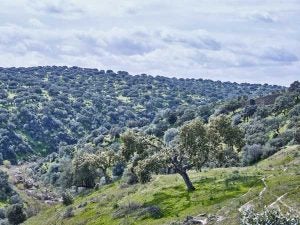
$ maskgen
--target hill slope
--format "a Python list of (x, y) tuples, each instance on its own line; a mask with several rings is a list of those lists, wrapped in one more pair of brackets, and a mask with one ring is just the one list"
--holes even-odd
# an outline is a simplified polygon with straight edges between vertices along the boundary
[(192, 172), (191, 177), (197, 189), (194, 193), (187, 193), (181, 179), (176, 175), (163, 175), (155, 176), (150, 184), (127, 186), (121, 185), (118, 181), (97, 191), (93, 191), (89, 194), (76, 198), (75, 203), (72, 205), (74, 216), (69, 218), (64, 218), (67, 207), (60, 205), (52, 206), (26, 221), (25, 224), (31, 225), (66, 224), (142, 224), (169, 224), (173, 222), (182, 222), (188, 216), (194, 216), (193, 220), (200, 220), (205, 224), (239, 224), (240, 210), (246, 207), (254, 206), (256, 210), (260, 210), (265, 206), (278, 206), (284, 211), (290, 210), (296, 214), (300, 212), (300, 153), (300, 146), (291, 146), (283, 149), (267, 159), (260, 162), (254, 166), (241, 168), (224, 168), (207, 170), (200, 173)]
[[(10, 160), (14, 164), (25, 156), (38, 155), (44, 155), (58, 150), (60, 144), (73, 144), (83, 137), (98, 129), (107, 131), (114, 135), (118, 135), (128, 127), (133, 128), (139, 128), (149, 125), (159, 111), (169, 109), (178, 109), (182, 118), (176, 118), (182, 122), (191, 117), (187, 108), (210, 104), (223, 100), (245, 96), (262, 96), (275, 91), (282, 90), (283, 87), (271, 85), (243, 84), (197, 79), (184, 79), (168, 78), (160, 76), (154, 77), (145, 75), (131, 76), (127, 72), (99, 71), (95, 69), (90, 69), (74, 67), (51, 67), (16, 68), (0, 68), (0, 152), (4, 159)], [(161, 131), (153, 131), (160, 135)]]

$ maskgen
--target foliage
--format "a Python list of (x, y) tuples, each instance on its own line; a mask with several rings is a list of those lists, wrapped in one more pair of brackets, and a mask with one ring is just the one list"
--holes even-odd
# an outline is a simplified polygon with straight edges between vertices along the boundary
[(16, 225), (21, 223), (25, 221), (26, 219), (26, 215), (22, 204), (14, 204), (10, 206), (9, 206), (7, 210), (7, 216), (8, 220), (11, 224)]
[[(110, 70), (106, 71), (86, 68), (59, 66), (47, 67), (13, 68), (0, 68), (0, 152), (5, 160), (10, 160), (12, 164), (17, 164), (17, 159), (30, 158), (34, 155), (46, 155), (54, 151), (58, 151), (61, 144), (73, 145), (88, 134), (92, 142), (96, 145), (105, 144), (104, 135), (108, 132), (113, 138), (117, 138), (127, 127), (134, 128), (141, 128), (154, 135), (162, 137), (165, 131), (172, 126), (178, 126), (198, 116), (207, 121), (209, 116), (213, 113), (213, 107), (219, 100), (234, 99), (242, 95), (253, 96), (265, 95), (274, 91), (283, 90), (281, 86), (250, 84), (246, 83), (240, 84), (227, 82), (223, 83), (200, 79), (184, 79), (168, 78), (160, 76), (139, 75), (133, 76), (121, 71), (117, 73)], [(233, 100), (228, 107), (235, 110), (239, 105)], [(154, 119), (158, 122), (149, 126)]]
[(243, 156), (243, 164), (246, 165), (250, 165), (260, 160), (263, 154), (262, 146), (258, 144), (253, 144), (255, 145), (247, 145), (244, 147)]
[(300, 222), (300, 218), (296, 216), (293, 212), (289, 212), (285, 214), (282, 213), (279, 208), (266, 208), (260, 213), (254, 212), (253, 208), (250, 208), (242, 212), (241, 225), (298, 225)]
[(5, 172), (1, 170), (0, 171), (0, 203), (1, 201), (5, 201), (9, 198), (8, 197), (13, 195), (14, 193), (14, 192), (8, 181), (8, 174)]
[(64, 192), (62, 195), (62, 198), (63, 204), (67, 206), (73, 204), (74, 200), (72, 195), (68, 192)]

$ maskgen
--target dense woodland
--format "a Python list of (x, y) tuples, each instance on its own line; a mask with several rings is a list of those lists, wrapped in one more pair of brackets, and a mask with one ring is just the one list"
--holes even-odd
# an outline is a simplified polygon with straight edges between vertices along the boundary
[[(151, 76), (145, 74), (133, 76), (123, 71), (116, 72), (72, 67), (52, 67), (15, 68), (0, 68), (0, 163), (8, 167), (12, 164), (22, 164), (29, 160), (32, 164), (28, 174), (34, 182), (53, 187), (63, 198), (65, 205), (72, 204), (72, 195), (78, 194), (78, 188), (85, 189), (99, 188), (103, 185), (119, 180), (129, 185), (150, 182), (153, 174), (179, 174), (188, 191), (194, 191), (195, 187), (189, 177), (188, 171), (193, 170), (200, 171), (204, 168), (235, 167), (252, 165), (272, 155), (285, 146), (300, 143), (300, 83), (296, 81), (288, 88), (272, 85), (244, 84), (197, 79), (181, 79)], [(10, 210), (21, 216), (20, 221), (24, 220), (23, 209), (18, 207), (22, 201), (10, 187), (5, 172), (0, 172), (0, 184), (5, 184), (0, 190), (0, 200), (16, 199)]]
[[(75, 144), (81, 138), (88, 135), (107, 131), (114, 136), (120, 134), (128, 128), (136, 128), (147, 129), (147, 133), (162, 137), (166, 129), (175, 122), (177, 126), (199, 115), (206, 118), (212, 113), (212, 108), (207, 106), (223, 100), (245, 96), (249, 97), (262, 96), (284, 88), (277, 86), (244, 84), (215, 82), (210, 80), (183, 79), (169, 78), (158, 76), (154, 77), (145, 75), (132, 76), (125, 72), (120, 71), (116, 73), (110, 70), (104, 71), (74, 67), (57, 67), (12, 68), (0, 68), (0, 152), (4, 160), (9, 160), (14, 164), (20, 159), (27, 155), (38, 154), (46, 154), (58, 151), (59, 146), (65, 144)], [(163, 114), (170, 110), (168, 123), (158, 123)], [(101, 136), (93, 142), (101, 142)]]

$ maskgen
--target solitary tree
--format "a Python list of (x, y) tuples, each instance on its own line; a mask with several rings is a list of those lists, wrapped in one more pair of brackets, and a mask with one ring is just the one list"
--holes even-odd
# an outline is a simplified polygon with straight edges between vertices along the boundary
[(127, 161), (131, 161), (131, 171), (138, 176), (141, 182), (146, 182), (150, 180), (151, 176), (151, 172), (158, 172), (160, 168), (166, 168), (170, 167), (183, 178), (189, 192), (195, 190), (195, 189), (188, 175), (187, 171), (192, 168), (201, 169), (205, 163), (207, 163), (210, 158), (212, 152), (217, 150), (220, 144), (219, 136), (206, 126), (205, 126), (201, 120), (197, 119), (186, 124), (181, 128), (177, 139), (174, 141), (172, 145), (166, 145), (156, 137), (130, 131), (122, 135), (123, 146), (122, 149), (122, 155)]
[(211, 156), (214, 151), (218, 150), (220, 142), (218, 134), (212, 132), (212, 130), (205, 126), (201, 120), (197, 119), (183, 125), (179, 133), (179, 136), (177, 140), (177, 143), (172, 146), (165, 148), (163, 152), (165, 158), (169, 165), (175, 169), (175, 172), (179, 174), (183, 179), (187, 187), (187, 191), (192, 191), (196, 189), (195, 188), (192, 183), (188, 175), (187, 171), (193, 168), (200, 170), (207, 163)]

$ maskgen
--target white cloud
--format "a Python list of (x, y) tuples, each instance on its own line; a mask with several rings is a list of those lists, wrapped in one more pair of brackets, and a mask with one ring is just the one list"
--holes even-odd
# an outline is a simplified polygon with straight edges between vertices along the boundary
[(30, 18), (28, 21), (29, 25), (30, 25), (34, 28), (43, 28), (44, 26), (44, 25), (41, 21), (36, 18)]
[(260, 11), (262, 12), (257, 11), (256, 12), (252, 12), (245, 15), (246, 18), (254, 21), (257, 22), (273, 23), (278, 21), (278, 18), (276, 16), (269, 12), (265, 11)]
[(160, 1), (154, 0), (144, 2), (135, 0), (121, 1), (114, 0), (108, 1), (89, 0), (89, 4), (82, 0), (50, 0), (40, 1), (18, 0), (12, 1), (4, 0), (3, 7), (0, 8), (0, 66), (65, 65), (76, 65), (86, 67), (95, 67), (103, 69), (126, 70), (133, 74), (140, 73), (156, 74), (181, 77), (199, 77), (223, 80), (287, 84), (298, 78), (300, 50), (300, 3), (296, 1), (267, 1), (249, 0), (240, 2), (232, 0), (227, 1), (207, 0), (200, 1), (192, 0), (183, 1), (175, 0)]

